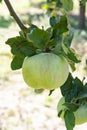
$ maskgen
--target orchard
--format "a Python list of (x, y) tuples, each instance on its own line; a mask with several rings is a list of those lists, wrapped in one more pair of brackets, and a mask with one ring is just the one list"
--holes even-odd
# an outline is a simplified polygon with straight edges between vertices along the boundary
[[(49, 95), (51, 95), (55, 89), (55, 92), (57, 89), (61, 91), (62, 97), (58, 103), (57, 108), (58, 118), (60, 117), (65, 123), (66, 129), (69, 130), (74, 130), (75, 125), (80, 125), (87, 122), (87, 83), (83, 82), (86, 77), (81, 81), (79, 77), (73, 77), (72, 73), (76, 70), (76, 65), (81, 62), (82, 58), (72, 47), (72, 42), (74, 35), (75, 30), (73, 28), (70, 22), (69, 12), (73, 10), (73, 0), (46, 0), (43, 5), (42, 7), (46, 10), (47, 15), (49, 19), (49, 27), (45, 28), (43, 24), (42, 27), (40, 27), (31, 23), (30, 23), (28, 27), (22, 23), (22, 22), (14, 10), (12, 4), (11, 6), (10, 0), (0, 0), (1, 4), (4, 1), (8, 9), (10, 14), (14, 19), (19, 27), (20, 28), (18, 36), (7, 39), (6, 44), (10, 46), (13, 57), (11, 64), (11, 69), (15, 71), (16, 70), (21, 69), (22, 75), (24, 81), (27, 85), (27, 87), (34, 89), (39, 92), (43, 92), (44, 90), (49, 91)], [(87, 0), (78, 0), (79, 2), (79, 6), (83, 6), (86, 4)], [(87, 59), (86, 61), (85, 60), (87, 66)]]

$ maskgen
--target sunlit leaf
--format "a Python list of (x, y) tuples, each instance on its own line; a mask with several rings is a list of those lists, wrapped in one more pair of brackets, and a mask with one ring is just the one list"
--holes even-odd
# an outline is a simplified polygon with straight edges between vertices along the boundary
[(6, 41), (6, 44), (10, 45), (12, 54), (14, 55), (18, 55), (31, 56), (35, 54), (35, 49), (37, 49), (33, 47), (31, 43), (26, 40), (25, 38), (19, 36), (11, 38)]
[(36, 28), (37, 29), (32, 30), (29, 34), (28, 32), (28, 37), (30, 41), (31, 42), (32, 42), (34, 47), (36, 47), (40, 49), (44, 49), (49, 41), (50, 39), (50, 34), (46, 31), (45, 30)]

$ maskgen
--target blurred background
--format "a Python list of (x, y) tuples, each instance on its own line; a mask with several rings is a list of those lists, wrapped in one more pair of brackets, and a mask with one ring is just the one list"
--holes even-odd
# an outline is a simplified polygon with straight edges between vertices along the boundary
[[(10, 15), (6, 6), (4, 2), (3, 1), (1, 5), (0, 3), (0, 130), (66, 130), (64, 123), (61, 119), (57, 117), (57, 104), (61, 96), (60, 90), (55, 90), (51, 96), (48, 96), (49, 92), (50, 91), (44, 91), (44, 92), (40, 94), (36, 94), (34, 90), (30, 88), (28, 88), (26, 84), (24, 82), (22, 77), (21, 70), (12, 71), (10, 67), (11, 59), (12, 61), (12, 56), (10, 52), (10, 48), (5, 43), (6, 40), (11, 37), (17, 36), (20, 30), (14, 20)], [(83, 79), (83, 77), (86, 77), (85, 82), (87, 82), (87, 67), (86, 63), (87, 55), (87, 14), (86, 4), (84, 7), (79, 7), (78, 0), (74, 0), (74, 8), (70, 14), (70, 23), (75, 30), (74, 38), (72, 43), (72, 47), (76, 50), (76, 52), (82, 55), (82, 62), (77, 65), (76, 64), (77, 69), (74, 73), (73, 71), (73, 76), (77, 76), (81, 79)], [(45, 9), (43, 9), (43, 4), (45, 0), (15, 0), (11, 0), (11, 2), (15, 10), (23, 22), (27, 26), (31, 23), (35, 24), (40, 27), (44, 26), (47, 27), (49, 26), (49, 19)], [(75, 130), (80, 130), (82, 129), (87, 130), (87, 124), (83, 124), (83, 125), (75, 127)]]

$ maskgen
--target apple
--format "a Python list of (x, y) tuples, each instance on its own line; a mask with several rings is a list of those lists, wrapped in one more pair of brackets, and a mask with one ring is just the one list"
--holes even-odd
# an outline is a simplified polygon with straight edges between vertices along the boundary
[[(87, 102), (85, 103), (80, 105), (78, 109), (74, 112), (75, 120), (75, 124), (78, 125), (82, 124), (86, 122), (87, 122)], [(63, 96), (59, 101), (57, 106), (57, 110), (59, 114), (60, 110), (62, 110), (66, 109), (66, 106), (62, 105), (65, 103), (65, 100)], [(64, 112), (65, 114), (64, 110), (60, 116), (63, 120), (64, 118)]]
[(65, 100), (63, 96), (59, 101), (57, 107), (57, 111), (59, 115), (59, 113), (62, 109), (62, 112), (60, 116), (63, 120), (64, 119), (64, 115), (65, 111), (64, 111), (66, 108), (66, 106), (62, 104), (66, 103), (65, 102)]
[(83, 104), (77, 109), (78, 110), (74, 112), (75, 117), (75, 121), (77, 125), (83, 124), (83, 123), (87, 122), (87, 103)]
[(22, 72), (24, 80), (27, 84), (29, 86), (36, 89), (46, 89), (51, 90), (59, 87), (64, 84), (68, 77), (69, 73), (69, 69), (67, 60), (62, 56), (60, 54), (59, 56), (55, 54), (51, 53), (41, 53), (30, 57), (26, 57), (24, 60), (22, 68)]

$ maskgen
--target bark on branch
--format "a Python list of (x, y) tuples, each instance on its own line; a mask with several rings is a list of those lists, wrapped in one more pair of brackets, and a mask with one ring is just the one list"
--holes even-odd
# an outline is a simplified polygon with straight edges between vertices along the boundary
[(20, 28), (22, 30), (26, 30), (28, 28), (24, 26), (24, 25), (14, 10), (9, 0), (4, 0), (5, 3), (9, 11), (11, 16), (13, 17)]

